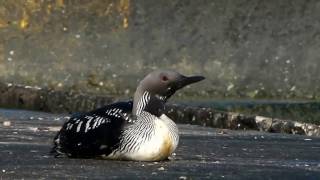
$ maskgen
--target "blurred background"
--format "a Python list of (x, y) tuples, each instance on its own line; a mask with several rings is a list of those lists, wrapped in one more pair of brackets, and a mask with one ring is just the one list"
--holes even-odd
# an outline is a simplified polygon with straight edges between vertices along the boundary
[(200, 0), (196, 1), (188, 0), (147, 1), (115, 0), (20, 0), (9, 1), (0, 0), (0, 82), (7, 84), (15, 84), (45, 88), (57, 91), (70, 91), (94, 95), (127, 98), (131, 97), (135, 90), (137, 84), (146, 74), (154, 69), (163, 68), (173, 69), (184, 74), (203, 74), (208, 79), (179, 92), (172, 101), (190, 104), (213, 107), (224, 110), (301, 120), (320, 124), (320, 106), (318, 102), (320, 97), (320, 0)]

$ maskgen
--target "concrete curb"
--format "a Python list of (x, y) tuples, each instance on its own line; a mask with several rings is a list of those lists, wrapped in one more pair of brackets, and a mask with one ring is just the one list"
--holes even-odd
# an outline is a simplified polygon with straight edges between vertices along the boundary
[[(252, 116), (231, 112), (218, 111), (212, 108), (207, 108), (186, 106), (178, 104), (168, 104), (166, 110), (169, 117), (173, 119), (178, 123), (193, 124), (218, 128), (235, 129), (244, 129), (257, 130), (269, 132), (280, 133), (298, 134), (312, 136), (320, 136), (320, 126), (312, 124), (293, 121), (260, 116)], [(0, 106), (7, 108), (14, 108), (34, 110), (50, 112), (69, 113), (80, 111), (85, 111), (99, 107), (117, 100), (116, 98), (109, 96), (100, 96), (84, 94), (73, 92), (54, 91), (37, 87), (33, 87), (8, 84), (0, 84)]]

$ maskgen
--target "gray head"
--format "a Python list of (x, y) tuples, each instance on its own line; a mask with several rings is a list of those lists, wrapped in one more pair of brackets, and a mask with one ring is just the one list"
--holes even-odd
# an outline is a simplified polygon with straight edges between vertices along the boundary
[(155, 70), (147, 75), (139, 84), (135, 93), (134, 99), (133, 110), (133, 114), (137, 115), (143, 110), (148, 112), (157, 116), (161, 115), (164, 108), (165, 102), (178, 90), (188, 85), (205, 79), (203, 76), (185, 76), (177, 72), (170, 70)]

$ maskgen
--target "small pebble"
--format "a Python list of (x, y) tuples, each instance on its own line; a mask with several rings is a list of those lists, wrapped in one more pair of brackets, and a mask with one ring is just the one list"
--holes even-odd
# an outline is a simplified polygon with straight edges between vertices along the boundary
[(49, 131), (49, 128), (47, 127), (38, 127), (37, 130), (40, 131)]
[(55, 120), (53, 121), (59, 121), (61, 119), (58, 117), (53, 119)]
[(187, 180), (187, 177), (185, 176), (181, 176), (180, 175), (179, 180)]
[(221, 130), (217, 133), (223, 135), (224, 134), (228, 134), (223, 130)]
[(36, 132), (37, 130), (38, 132), (38, 128), (34, 127), (27, 127), (28, 130)]
[(157, 169), (160, 171), (164, 171), (165, 170), (164, 167), (161, 167)]
[(11, 121), (4, 121), (3, 123), (3, 127), (4, 126), (6, 127), (11, 126)]

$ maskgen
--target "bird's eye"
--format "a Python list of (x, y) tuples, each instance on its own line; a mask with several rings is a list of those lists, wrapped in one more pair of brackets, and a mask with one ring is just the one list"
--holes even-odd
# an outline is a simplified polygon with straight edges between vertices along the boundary
[(169, 80), (167, 76), (162, 76), (161, 79), (163, 81), (168, 81)]

